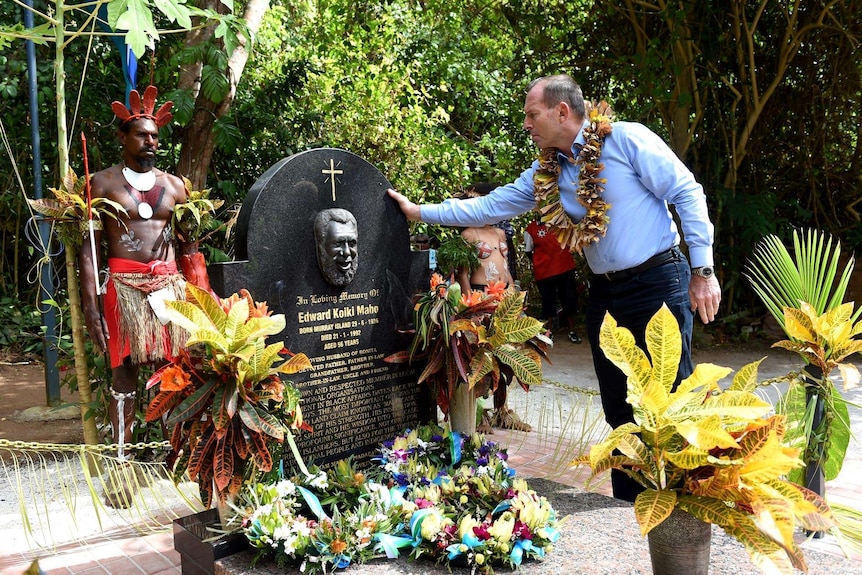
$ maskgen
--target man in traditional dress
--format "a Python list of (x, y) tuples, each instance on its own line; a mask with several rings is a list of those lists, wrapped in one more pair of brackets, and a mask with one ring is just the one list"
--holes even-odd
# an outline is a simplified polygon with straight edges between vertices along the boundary
[[(567, 74), (539, 78), (530, 84), (525, 100), (523, 126), (542, 152), (540, 157), (517, 180), (479, 198), (419, 206), (393, 190), (388, 192), (409, 219), (444, 225), (471, 226), (497, 222), (538, 208), (566, 250), (583, 252), (592, 271), (586, 325), (606, 420), (614, 428), (634, 419), (631, 405), (626, 403), (626, 377), (599, 349), (599, 333), (606, 311), (621, 325), (631, 330), (640, 348), (645, 349), (645, 326), (661, 305), (666, 303), (680, 325), (683, 346), (677, 381), (692, 374), (691, 345), (694, 312), (707, 324), (715, 318), (722, 294), (713, 270), (713, 227), (709, 219), (704, 192), (690, 171), (660, 137), (641, 124), (630, 122), (611, 123), (609, 107), (597, 106), (595, 117), (588, 117), (580, 86)], [(614, 496), (632, 502), (642, 487), (620, 472), (611, 473)], [(688, 258), (679, 250), (680, 235), (668, 206), (673, 203), (681, 222), (688, 250)]]
[[(173, 323), (162, 324), (155, 312), (164, 306), (164, 301), (184, 299), (185, 280), (177, 265), (178, 258), (184, 264), (195, 262), (198, 270), (186, 275), (206, 278), (205, 266), (196, 245), (177, 241), (171, 225), (174, 206), (187, 201), (187, 191), (182, 179), (154, 168), (160, 129), (172, 119), (170, 101), (154, 113), (157, 89), (149, 85), (142, 98), (136, 90), (130, 93), (130, 109), (115, 101), (112, 108), (120, 121), (118, 135), (123, 151), (122, 162), (94, 174), (91, 180), (92, 197), (109, 199), (123, 206), (128, 214), (119, 214), (118, 219), (102, 218), (104, 229), (94, 231), (94, 243), (85, 240), (79, 254), (79, 273), (85, 321), (89, 335), (97, 349), (108, 354), (112, 371), (109, 412), (114, 440), (119, 446), (118, 459), (128, 460), (122, 445), (129, 441), (136, 411), (139, 367), (143, 364), (161, 363), (177, 354), (188, 335)], [(115, 507), (129, 507), (133, 494), (119, 486), (106, 491), (106, 503)], [(107, 251), (108, 275), (106, 289), (102, 289), (96, 276), (103, 240)]]

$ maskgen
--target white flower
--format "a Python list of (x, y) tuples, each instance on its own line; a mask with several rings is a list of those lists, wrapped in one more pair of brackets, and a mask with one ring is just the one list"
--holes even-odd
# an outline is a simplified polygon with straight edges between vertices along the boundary
[(250, 519), (258, 519), (263, 516), (269, 515), (273, 508), (272, 504), (265, 504), (255, 509)]
[(311, 534), (311, 530), (307, 522), (303, 521), (299, 521), (294, 524), (295, 531), (301, 536), (305, 537), (309, 537)]
[(296, 491), (296, 486), (292, 481), (285, 479), (276, 484), (276, 490), (279, 497), (282, 497), (295, 495)]
[(321, 471), (309, 481), (309, 485), (316, 488), (320, 489), (324, 489), (328, 488), (328, 479), (326, 471)]

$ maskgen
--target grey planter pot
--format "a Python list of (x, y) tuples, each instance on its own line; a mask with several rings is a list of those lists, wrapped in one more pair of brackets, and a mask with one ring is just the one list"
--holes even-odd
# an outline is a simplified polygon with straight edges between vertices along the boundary
[(679, 509), (674, 509), (670, 516), (648, 534), (648, 539), (651, 561), (654, 575), (708, 575), (711, 538), (711, 525)]

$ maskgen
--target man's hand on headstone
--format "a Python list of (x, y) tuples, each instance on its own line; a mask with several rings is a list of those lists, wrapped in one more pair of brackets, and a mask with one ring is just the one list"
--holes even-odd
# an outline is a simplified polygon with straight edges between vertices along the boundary
[(390, 197), (394, 199), (398, 203), (399, 207), (405, 215), (409, 221), (420, 221), (420, 206), (412, 202), (403, 195), (390, 188), (387, 191)]

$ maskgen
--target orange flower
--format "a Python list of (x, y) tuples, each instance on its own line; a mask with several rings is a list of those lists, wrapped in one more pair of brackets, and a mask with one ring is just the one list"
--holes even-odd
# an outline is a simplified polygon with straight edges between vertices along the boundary
[(347, 548), (347, 543), (340, 539), (336, 539), (331, 542), (330, 547), (334, 554), (340, 554), (344, 552)]
[(247, 290), (243, 287), (238, 294), (233, 294), (228, 298), (224, 298), (220, 300), (222, 309), (228, 314), (233, 306), (241, 300), (245, 300), (249, 308), (249, 317), (263, 317), (271, 315), (272, 311), (269, 310), (266, 302), (255, 302)]
[(473, 290), (471, 292), (462, 294), (460, 302), (462, 306), (467, 307), (471, 307), (480, 303), (485, 299), (485, 295), (483, 291)]
[(442, 275), (438, 273), (433, 273), (430, 280), (430, 286), (432, 291), (440, 284), (444, 282), (444, 279)]
[(161, 379), (161, 391), (181, 391), (191, 384), (190, 376), (179, 366), (175, 365), (171, 365), (163, 371)]
[(501, 296), (505, 293), (507, 289), (507, 285), (505, 282), (499, 281), (490, 280), (485, 288), (485, 292), (490, 295), (497, 296)]

